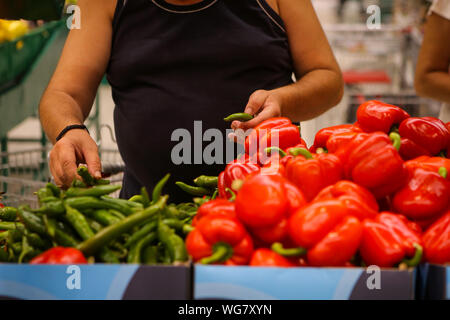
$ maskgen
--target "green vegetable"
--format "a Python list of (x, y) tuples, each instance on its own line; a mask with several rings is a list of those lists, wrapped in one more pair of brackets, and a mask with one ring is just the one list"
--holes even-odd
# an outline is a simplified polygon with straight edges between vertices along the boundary
[(184, 191), (189, 194), (196, 196), (200, 196), (209, 195), (213, 192), (210, 192), (212, 191), (202, 187), (196, 187), (188, 185), (182, 182), (178, 181), (178, 182), (174, 183)]
[(156, 233), (154, 232), (153, 232), (148, 234), (138, 241), (138, 242), (134, 243), (129, 252), (127, 260), (128, 263), (137, 263), (135, 264), (141, 263), (141, 253), (143, 248), (153, 242), (157, 237)]
[(157, 221), (152, 221), (146, 224), (137, 231), (132, 234), (125, 243), (125, 247), (130, 247), (148, 234), (156, 230), (157, 225)]
[(119, 185), (99, 185), (101, 186), (96, 186), (89, 188), (78, 188), (72, 187), (68, 189), (65, 193), (66, 197), (72, 197), (89, 196), (98, 197), (112, 193), (120, 189), (122, 187)]
[(163, 189), (170, 177), (170, 174), (166, 174), (156, 185), (153, 190), (152, 195), (152, 203), (156, 203), (159, 199), (161, 195)]
[(216, 176), (208, 176), (202, 175), (194, 179), (194, 183), (199, 187), (202, 187), (212, 189), (217, 188), (218, 182), (218, 177)]
[(158, 202), (143, 210), (138, 212), (134, 213), (122, 220), (118, 223), (111, 225), (103, 229), (91, 238), (81, 243), (78, 247), (85, 255), (90, 255), (98, 251), (99, 249), (133, 228), (134, 226), (138, 225), (144, 221), (149, 219), (157, 214), (159, 211), (163, 209), (168, 198), (168, 196), (163, 196)]
[(46, 214), (50, 216), (59, 216), (65, 213), (65, 208), (63, 203), (60, 199), (56, 201), (52, 201), (44, 203), (39, 209), (35, 210), (32, 211), (36, 213)]
[(100, 199), (93, 197), (86, 196), (82, 197), (69, 198), (65, 200), (65, 203), (71, 207), (76, 209), (80, 211), (83, 211), (87, 209), (114, 209), (119, 211), (127, 215), (133, 213), (130, 207), (117, 202), (118, 201), (110, 201), (113, 200), (119, 200), (117, 199), (109, 199), (104, 196)]
[(88, 216), (99, 223), (105, 226), (106, 226), (119, 222), (121, 219), (110, 213), (110, 211), (105, 209), (98, 209), (96, 210), (90, 211), (86, 211), (86, 215)]
[(183, 262), (187, 260), (188, 256), (186, 248), (183, 239), (176, 234), (173, 229), (168, 226), (162, 222), (158, 222), (158, 237), (160, 241), (167, 251), (169, 255), (171, 262), (176, 262), (180, 261)]
[(83, 240), (86, 240), (94, 236), (94, 233), (90, 227), (85, 217), (77, 210), (67, 205), (66, 206), (66, 217), (67, 219)]
[(5, 208), (0, 208), (0, 220), (5, 221), (14, 221), (17, 219), (17, 215), (18, 211), (16, 208), (10, 207), (3, 207)]
[(142, 256), (142, 262), (146, 264), (154, 264), (158, 263), (158, 248), (155, 244), (154, 246), (148, 246), (143, 249)]
[(250, 120), (253, 119), (254, 116), (250, 114), (246, 113), (234, 113), (225, 118), (224, 117), (224, 121), (229, 122), (236, 121), (234, 120), (245, 122)]

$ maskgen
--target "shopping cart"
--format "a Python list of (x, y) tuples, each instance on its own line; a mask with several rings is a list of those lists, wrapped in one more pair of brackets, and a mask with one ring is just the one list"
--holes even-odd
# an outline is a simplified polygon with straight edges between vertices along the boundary
[[(23, 204), (27, 204), (34, 208), (38, 206), (37, 199), (34, 194), (38, 189), (43, 187), (48, 181), (52, 181), (48, 166), (48, 160), (49, 148), (38, 148), (24, 151), (0, 153), (0, 193), (4, 193), (2, 196), (2, 203), (11, 206), (17, 206)], [(117, 149), (100, 149), (99, 152), (102, 163), (102, 169), (112, 184), (122, 184), (123, 173), (125, 166), (121, 157)], [(117, 197), (119, 192), (111, 195)]]

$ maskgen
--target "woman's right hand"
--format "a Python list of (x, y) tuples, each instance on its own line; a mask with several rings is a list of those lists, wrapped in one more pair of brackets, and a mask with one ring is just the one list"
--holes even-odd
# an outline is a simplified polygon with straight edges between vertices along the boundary
[(55, 144), (50, 153), (50, 171), (54, 178), (56, 184), (61, 187), (68, 187), (76, 176), (76, 172), (78, 164), (82, 163), (86, 164), (91, 175), (95, 178), (101, 178), (101, 164), (97, 145), (86, 130), (81, 130), (78, 129), (69, 131)]

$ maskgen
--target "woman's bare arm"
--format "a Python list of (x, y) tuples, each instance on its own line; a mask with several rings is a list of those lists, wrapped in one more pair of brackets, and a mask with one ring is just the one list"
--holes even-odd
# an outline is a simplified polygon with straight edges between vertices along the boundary
[(450, 104), (450, 76), (449, 72), (450, 58), (450, 20), (444, 18), (434, 13), (429, 16), (425, 25), (425, 30), (423, 42), (420, 52), (416, 69), (415, 82), (415, 86), (416, 92), (420, 95), (445, 102)]
[(259, 90), (252, 94), (244, 111), (252, 114), (260, 112), (254, 119), (245, 123), (233, 122), (233, 128), (246, 128), (253, 127), (265, 119), (276, 116), (285, 116), (295, 121), (302, 121), (314, 118), (339, 103), (343, 94), (343, 81), (341, 72), (314, 10), (310, 0), (272, 0), (267, 2), (278, 12), (284, 23), (288, 38), (297, 81), (296, 83), (270, 91)]
[(60, 140), (56, 143), (56, 138), (63, 128), (69, 125), (83, 123), (90, 111), (95, 97), (98, 86), (105, 72), (110, 54), (112, 30), (112, 21), (116, 0), (80, 0), (79, 4), (81, 11), (81, 29), (74, 29), (70, 31), (59, 62), (55, 72), (41, 100), (39, 108), (40, 119), (43, 127), (51, 142), (55, 144), (50, 156), (50, 167), (56, 182), (60, 185), (67, 185), (71, 182), (75, 175), (77, 163), (83, 162), (88, 164), (88, 167), (92, 174), (99, 176), (101, 168), (96, 144), (85, 130), (71, 130)]

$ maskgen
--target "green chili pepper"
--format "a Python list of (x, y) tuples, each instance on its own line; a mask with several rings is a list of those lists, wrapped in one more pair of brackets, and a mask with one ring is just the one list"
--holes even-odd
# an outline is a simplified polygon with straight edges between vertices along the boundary
[(152, 193), (152, 203), (156, 203), (159, 199), (161, 195), (163, 189), (170, 177), (170, 174), (166, 174), (155, 186)]
[(133, 263), (137, 264), (141, 263), (141, 256), (142, 248), (154, 241), (157, 237), (156, 233), (154, 232), (148, 234), (138, 241), (131, 246), (128, 256), (127, 261), (129, 263)]
[(218, 182), (218, 177), (216, 176), (211, 176), (201, 175), (193, 180), (195, 184), (199, 187), (210, 188), (208, 189), (213, 189), (217, 188)]
[(71, 187), (81, 188), (85, 188), (88, 187), (84, 182), (75, 178), (72, 182), (71, 185)]
[(155, 221), (151, 221), (143, 226), (142, 228), (132, 234), (128, 239), (125, 244), (125, 247), (130, 247), (148, 234), (155, 230), (157, 226), (157, 222)]
[(43, 221), (42, 218), (35, 214), (29, 211), (28, 212), (28, 208), (21, 206), (23, 207), (19, 207), (18, 214), (20, 219), (25, 226), (31, 231), (45, 236), (47, 234), (45, 226)]
[(80, 166), (77, 170), (78, 175), (82, 178), (84, 183), (88, 186), (92, 186), (95, 184), (95, 180), (91, 175), (88, 170), (88, 168), (84, 166)]
[(50, 216), (59, 216), (64, 214), (65, 210), (63, 202), (60, 200), (55, 200), (57, 201), (52, 201), (44, 203), (43, 206), (38, 209), (34, 210), (32, 211), (36, 213), (46, 214)]
[(142, 254), (142, 262), (146, 264), (156, 264), (158, 261), (158, 247), (156, 246), (148, 246), (144, 248)]
[(196, 187), (188, 185), (182, 182), (178, 181), (179, 182), (174, 183), (184, 191), (189, 194), (196, 196), (198, 196), (211, 195), (212, 191), (202, 187)]
[(16, 229), (18, 225), (22, 225), (21, 223), (17, 222), (0, 222), (0, 230), (12, 230)]
[(104, 196), (100, 199), (94, 197), (90, 197), (86, 196), (87, 197), (81, 197), (69, 198), (65, 200), (65, 203), (71, 207), (82, 211), (88, 209), (114, 209), (119, 211), (127, 215), (132, 213), (131, 207), (120, 204), (115, 201), (110, 201), (110, 199), (106, 200), (107, 198), (104, 199)]
[(224, 121), (229, 122), (235, 121), (235, 120), (239, 121), (244, 122), (248, 121), (254, 118), (254, 116), (250, 114), (246, 113), (234, 113), (225, 118), (224, 117)]
[(103, 227), (100, 223), (90, 218), (86, 217), (86, 221), (87, 221), (89, 226), (94, 233), (96, 233), (100, 231)]
[(47, 182), (46, 188), (50, 190), (51, 190), (53, 196), (58, 197), (60, 197), (61, 193), (61, 189), (59, 188), (54, 184), (49, 182), (48, 184)]
[(48, 239), (42, 237), (36, 233), (27, 233), (25, 235), (28, 241), (28, 242), (31, 246), (39, 248), (44, 250), (50, 248), (52, 244), (51, 243)]
[(119, 264), (120, 262), (119, 258), (117, 256), (113, 251), (106, 247), (102, 248), (101, 248), (98, 256), (99, 260), (106, 263), (115, 264)]
[(40, 200), (48, 197), (54, 197), (52, 190), (46, 187), (39, 189), (36, 193), (39, 203), (40, 202), (42, 201)]
[(2, 248), (0, 250), (0, 262), (8, 262), (9, 260), (9, 256), (8, 251)]
[(168, 252), (171, 262), (176, 262), (180, 261), (183, 262), (187, 260), (188, 256), (186, 248), (183, 239), (176, 234), (173, 229), (160, 221), (158, 224), (158, 237), (160, 241), (164, 246)]
[(113, 209), (109, 209), (108, 212), (113, 216), (119, 219), (120, 220), (124, 219), (125, 217), (122, 213), (118, 211)]
[(135, 195), (131, 197), (128, 201), (133, 202), (139, 203), (143, 204), (143, 199), (142, 195), (138, 194), (140, 195)]
[(72, 187), (68, 189), (65, 193), (66, 197), (70, 197), (91, 196), (98, 197), (112, 193), (120, 189), (122, 187), (119, 185), (99, 185), (101, 186), (96, 186), (89, 188), (78, 188)]
[(18, 210), (16, 208), (10, 207), (3, 207), (5, 208), (0, 208), (0, 220), (5, 221), (15, 221), (17, 218), (17, 214)]
[(73, 208), (68, 205), (66, 205), (66, 217), (69, 222), (72, 226), (77, 232), (83, 240), (86, 240), (94, 236), (94, 233), (90, 227), (84, 216), (77, 210)]
[(106, 226), (119, 222), (121, 219), (111, 214), (108, 210), (104, 209), (97, 209), (99, 210), (95, 210), (88, 212), (90, 213), (86, 212), (87, 217), (88, 216), (99, 223), (105, 226)]
[(116, 238), (130, 230), (135, 226), (147, 220), (156, 215), (159, 211), (163, 209), (168, 198), (168, 196), (163, 196), (158, 202), (143, 210), (138, 212), (136, 212), (122, 220), (118, 223), (106, 227), (89, 239), (80, 244), (78, 247), (84, 254), (89, 255), (98, 251), (102, 247)]

